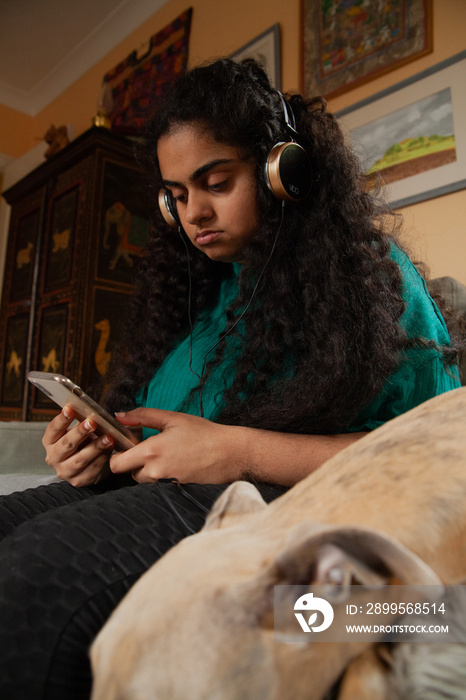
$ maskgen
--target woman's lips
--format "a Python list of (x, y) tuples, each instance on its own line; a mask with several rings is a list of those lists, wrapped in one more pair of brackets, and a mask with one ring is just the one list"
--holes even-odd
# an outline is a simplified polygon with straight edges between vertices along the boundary
[(211, 243), (217, 240), (220, 236), (222, 232), (220, 231), (214, 231), (206, 230), (202, 231), (196, 235), (196, 244), (201, 245), (206, 245)]

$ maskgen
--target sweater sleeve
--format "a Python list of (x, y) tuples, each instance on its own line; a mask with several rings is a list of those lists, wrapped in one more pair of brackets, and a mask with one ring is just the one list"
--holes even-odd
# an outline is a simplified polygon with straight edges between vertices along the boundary
[(356, 419), (350, 428), (350, 432), (358, 430), (365, 431), (374, 429), (391, 419), (409, 410), (435, 396), (460, 386), (459, 371), (457, 366), (444, 364), (441, 348), (450, 344), (449, 334), (444, 320), (437, 306), (429, 294), (424, 280), (409, 258), (398, 247), (392, 246), (392, 258), (399, 265), (402, 279), (402, 294), (406, 307), (399, 323), (410, 340), (421, 338), (431, 342), (430, 346), (424, 346), (415, 342), (413, 346), (402, 353), (398, 368), (386, 381), (381, 393)]
[(351, 426), (351, 431), (370, 431), (375, 429), (396, 416), (400, 415), (435, 396), (460, 387), (458, 368), (454, 366), (445, 366), (441, 357), (436, 355), (420, 365), (412, 363), (406, 363), (386, 384), (383, 391), (364, 413), (357, 425)]

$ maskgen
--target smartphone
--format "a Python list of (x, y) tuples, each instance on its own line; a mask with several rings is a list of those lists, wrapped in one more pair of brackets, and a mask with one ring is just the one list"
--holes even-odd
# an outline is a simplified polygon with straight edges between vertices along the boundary
[(94, 401), (76, 384), (68, 378), (60, 374), (32, 371), (27, 374), (29, 381), (62, 408), (66, 405), (71, 406), (81, 420), (89, 418), (96, 422), (98, 427), (95, 432), (98, 435), (108, 434), (115, 440), (115, 449), (126, 450), (138, 444), (138, 440), (129, 429), (122, 425), (109, 413)]

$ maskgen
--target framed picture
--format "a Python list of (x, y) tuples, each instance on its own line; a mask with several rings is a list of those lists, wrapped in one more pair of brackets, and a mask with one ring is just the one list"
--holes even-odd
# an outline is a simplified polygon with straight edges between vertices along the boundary
[(135, 49), (104, 76), (99, 107), (102, 115), (110, 118), (112, 131), (124, 134), (138, 134), (143, 126), (147, 108), (154, 100), (162, 95), (166, 86), (172, 82), (187, 68), (189, 51), (190, 32), (193, 8), (188, 8), (174, 20), (149, 38), (148, 42), (141, 51)]
[(277, 23), (230, 55), (231, 59), (238, 61), (248, 58), (253, 58), (265, 69), (271, 83), (277, 90), (281, 90), (281, 56), (280, 33), (280, 25)]
[(367, 173), (379, 173), (384, 185), (386, 198), (393, 208), (399, 208), (466, 188), (466, 92), (464, 88), (464, 77), (466, 69), (466, 50), (448, 59), (391, 87), (336, 113), (342, 127)]
[(340, 94), (433, 51), (432, 33), (432, 0), (397, 0), (389, 3), (376, 0), (303, 0), (302, 24), (302, 91), (308, 98), (319, 94), (328, 97)]
[(75, 234), (79, 187), (79, 183), (53, 197), (50, 207), (47, 241), (47, 253), (45, 267), (44, 292), (47, 293), (63, 287), (70, 283), (72, 278), (72, 260)]

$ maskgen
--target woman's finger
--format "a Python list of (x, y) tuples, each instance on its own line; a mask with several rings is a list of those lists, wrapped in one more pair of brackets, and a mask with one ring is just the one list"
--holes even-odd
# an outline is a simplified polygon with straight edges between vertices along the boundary
[(54, 444), (65, 434), (75, 417), (75, 413), (71, 407), (65, 406), (59, 414), (53, 418), (47, 426), (42, 441), (44, 447)]

